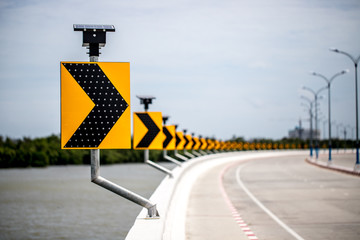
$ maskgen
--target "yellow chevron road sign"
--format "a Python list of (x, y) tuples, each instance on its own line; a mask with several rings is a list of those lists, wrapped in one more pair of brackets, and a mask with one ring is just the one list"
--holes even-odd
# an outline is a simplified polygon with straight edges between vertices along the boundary
[(198, 137), (193, 137), (194, 144), (193, 145), (193, 150), (198, 150), (200, 147), (201, 143)]
[(215, 145), (213, 140), (211, 139), (207, 139), (208, 147), (207, 145), (207, 150), (211, 150), (215, 148), (214, 147)]
[(202, 137), (200, 139), (201, 144), (200, 149), (202, 150), (206, 150), (208, 145), (206, 139)]
[(165, 136), (165, 139), (163, 143), (163, 149), (170, 150), (175, 150), (176, 137), (175, 136), (176, 130), (175, 125), (169, 125), (167, 126), (163, 126), (163, 132)]
[(130, 63), (108, 62), (60, 62), (61, 88), (61, 149), (118, 149), (131, 147), (130, 116)]
[(176, 133), (176, 149), (179, 150), (183, 150), (184, 148), (185, 141), (183, 132), (179, 132), (181, 131), (177, 132)]
[(221, 145), (220, 146), (220, 141), (218, 140), (214, 140), (214, 145), (215, 143), (214, 148), (215, 150), (219, 150)]
[(134, 130), (133, 141), (133, 149), (163, 149), (163, 142), (165, 137), (162, 132), (162, 112), (134, 112), (133, 117), (133, 126)]
[(188, 134), (184, 136), (185, 142), (184, 148), (187, 150), (191, 150), (194, 143), (193, 144), (192, 136), (189, 134)]

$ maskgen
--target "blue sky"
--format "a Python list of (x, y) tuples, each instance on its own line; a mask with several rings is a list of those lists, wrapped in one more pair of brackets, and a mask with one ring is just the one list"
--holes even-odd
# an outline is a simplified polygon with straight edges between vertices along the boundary
[[(301, 105), (300, 95), (309, 95), (300, 88), (304, 85), (316, 90), (325, 85), (325, 80), (309, 75), (309, 71), (316, 71), (328, 77), (344, 69), (350, 69), (349, 73), (334, 80), (332, 87), (332, 119), (344, 125), (355, 126), (355, 86), (353, 64), (345, 56), (328, 51), (329, 47), (336, 47), (357, 57), (360, 53), (360, 2), (356, 0), (237, 0), (211, 1), (199, 0), (185, 1), (157, 0), (149, 1), (141, 0), (125, 1), (121, 0), (105, 1), (80, 0), (47, 1), (43, 0), (23, 1), (1, 0), (0, 5), (0, 93), (0, 135), (14, 137), (38, 137), (60, 132), (60, 61), (88, 61), (86, 49), (81, 47), (82, 39), (81, 33), (73, 31), (72, 24), (115, 24), (116, 32), (107, 34), (107, 45), (101, 51), (100, 61), (130, 62), (131, 74), (131, 111), (143, 111), (135, 95), (153, 95), (157, 98), (150, 107), (150, 111), (159, 111), (171, 116), (169, 122), (179, 124), (179, 128), (205, 136), (227, 139), (234, 135), (248, 138), (261, 137), (278, 139), (283, 137), (303, 119), (303, 126), (308, 127), (308, 114)], [(327, 95), (324, 91), (324, 99), (320, 101), (320, 111), (327, 117)], [(337, 133), (333, 127), (333, 137)]]

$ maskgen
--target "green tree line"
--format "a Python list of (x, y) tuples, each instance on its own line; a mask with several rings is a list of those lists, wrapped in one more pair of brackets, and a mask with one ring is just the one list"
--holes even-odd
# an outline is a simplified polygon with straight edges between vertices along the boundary
[[(0, 168), (23, 167), (44, 167), (50, 165), (86, 164), (90, 164), (90, 150), (64, 150), (60, 149), (60, 138), (56, 135), (52, 135), (48, 137), (29, 139), (31, 138), (16, 139), (16, 140), (0, 136)], [(143, 162), (143, 151), (130, 149), (116, 149), (112, 150), (101, 150), (100, 153), (101, 164), (109, 164), (122, 163), (139, 162)], [(162, 151), (150, 151), (150, 159), (154, 161), (158, 161), (162, 160)]]
[[(12, 139), (0, 136), (0, 168), (25, 167), (44, 167), (50, 165), (86, 164), (90, 164), (90, 150), (60, 150), (60, 138), (56, 135), (52, 135), (47, 137), (31, 139), (26, 137), (22, 139)], [(131, 163), (144, 161), (143, 151), (131, 149), (115, 149), (113, 150), (101, 150), (100, 153), (101, 164)], [(309, 141), (305, 141), (297, 139), (289, 139), (286, 138), (274, 141), (270, 139), (256, 139), (247, 142), (254, 143), (265, 143), (291, 145), (290, 148), (296, 148), (307, 149), (310, 145)], [(351, 148), (355, 147), (354, 141), (346, 140), (332, 139), (332, 149)], [(149, 158), (153, 161), (162, 161), (163, 159), (161, 150), (151, 150)], [(319, 148), (327, 148), (328, 140), (323, 140), (319, 142)], [(234, 137), (230, 141), (245, 142), (244, 138)], [(260, 145), (256, 145), (255, 150), (261, 150)], [(169, 151), (169, 155), (171, 155), (173, 151)], [(312, 146), (315, 147), (315, 140)]]

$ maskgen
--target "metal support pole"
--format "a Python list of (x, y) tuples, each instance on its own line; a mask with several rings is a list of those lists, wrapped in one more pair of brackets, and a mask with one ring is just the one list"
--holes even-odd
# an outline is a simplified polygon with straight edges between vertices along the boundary
[(184, 149), (184, 155), (188, 156), (190, 159), (193, 158), (195, 158), (195, 156), (187, 151), (187, 150)]
[(171, 177), (173, 177), (172, 172), (168, 169), (150, 160), (149, 159), (149, 150), (147, 149), (145, 150), (144, 151), (144, 162), (149, 165), (155, 168), (156, 169), (161, 171), (167, 174)]
[(312, 75), (320, 77), (326, 81), (328, 90), (328, 113), (329, 131), (329, 140), (328, 138), (329, 152), (328, 165), (331, 165), (331, 152), (332, 148), (331, 135), (331, 100), (330, 96), (331, 86), (332, 81), (337, 77), (348, 72), (348, 70), (344, 70), (340, 72), (339, 72), (334, 75), (329, 79), (324, 76), (324, 75), (314, 72), (312, 72)]
[(144, 151), (144, 161), (145, 163), (148, 159), (149, 161), (149, 150), (147, 149), (145, 150)]
[(98, 56), (90, 56), (90, 62), (98, 62)]
[(91, 181), (92, 181), (98, 177), (100, 176), (100, 150), (98, 149), (93, 149), (95, 150), (90, 150), (91, 158)]
[(359, 138), (358, 119), (358, 88), (357, 71), (358, 63), (360, 60), (360, 56), (359, 56), (356, 58), (351, 55), (348, 53), (335, 48), (330, 48), (330, 51), (343, 54), (350, 58), (354, 64), (355, 68), (355, 99), (356, 117), (356, 158), (356, 162), (354, 168), (355, 170), (359, 170), (360, 169), (359, 152)]
[(315, 147), (316, 159), (318, 159), (319, 144), (318, 139), (318, 116), (317, 112), (318, 114), (317, 108), (318, 110), (317, 101), (317, 94), (315, 94)]
[(215, 153), (210, 150), (206, 150), (207, 153), (209, 154), (213, 154)]
[[(327, 88), (327, 86), (322, 88), (321, 88), (316, 92), (309, 88), (304, 86), (303, 89), (309, 91), (314, 95), (315, 111), (315, 134), (316, 132), (315, 139), (315, 143), (316, 159), (318, 159), (319, 144), (318, 133), (318, 119), (317, 112), (318, 114), (317, 107), (318, 109), (317, 103), (318, 95), (319, 93)], [(311, 129), (311, 136), (310, 134), (311, 141), (310, 145), (312, 145), (312, 140), (313, 136), (312, 131)], [(310, 154), (312, 157), (312, 146), (310, 146)], [(311, 122), (312, 124), (312, 121)]]
[(310, 104), (310, 111), (309, 109), (310, 113), (310, 156), (312, 159), (313, 155), (313, 126), (312, 128), (313, 124), (313, 120), (312, 105), (312, 101)]
[(154, 204), (145, 198), (128, 190), (125, 188), (121, 187), (110, 181), (100, 176), (100, 150), (96, 149), (95, 150), (91, 150), (91, 181), (96, 184), (104, 188), (137, 204), (143, 207), (148, 209), (148, 217), (152, 218), (157, 217), (159, 217), (159, 214), (156, 208), (156, 204)]
[(174, 150), (174, 155), (178, 158), (179, 158), (184, 161), (190, 160), (188, 158), (178, 153), (177, 150)]
[(198, 152), (194, 150), (192, 150), (192, 154), (196, 156), (197, 157), (199, 157), (203, 155)]
[(331, 153), (332, 149), (331, 132), (331, 103), (330, 96), (331, 98), (330, 91), (330, 83), (329, 81), (328, 88), (328, 114), (329, 134), (328, 145), (329, 143), (328, 149), (329, 147), (328, 165), (331, 165), (332, 157)]
[[(139, 205), (147, 209), (149, 218), (155, 218), (160, 217), (156, 207), (156, 204), (154, 204), (147, 199), (139, 195), (108, 180), (100, 176), (100, 149), (90, 149), (91, 161), (91, 182), (92, 182), (110, 191)], [(90, 56), (90, 62), (98, 62), (98, 56)]]
[[(359, 137), (358, 120), (358, 89), (357, 72), (357, 66), (358, 66), (357, 62), (353, 61), (355, 62), (355, 81), (356, 99), (356, 134), (356, 163), (354, 168), (355, 170), (359, 170), (360, 169), (359, 152)], [(358, 62), (359, 60), (360, 56), (357, 60)]]
[(150, 166), (154, 167), (155, 169), (160, 170), (160, 171), (165, 173), (169, 175), (169, 177), (171, 177), (172, 179), (173, 175), (170, 170), (169, 170), (166, 168), (162, 166), (157, 164), (150, 160), (146, 160), (145, 163), (146, 163)]
[(204, 152), (206, 151), (200, 150), (199, 149), (199, 153), (203, 155), (207, 155), (209, 153)]
[(175, 159), (167, 155), (167, 150), (163, 150), (163, 155), (164, 159), (165, 159), (172, 162), (181, 167), (181, 163)]

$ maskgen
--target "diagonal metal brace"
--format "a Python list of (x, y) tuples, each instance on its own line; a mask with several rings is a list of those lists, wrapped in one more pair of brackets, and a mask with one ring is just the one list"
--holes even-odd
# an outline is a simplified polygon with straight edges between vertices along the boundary
[(144, 152), (144, 162), (158, 170), (159, 170), (167, 174), (171, 177), (173, 177), (172, 172), (168, 169), (150, 160), (149, 159), (149, 149), (145, 149)]
[(198, 152), (194, 150), (192, 150), (192, 154), (198, 157), (202, 156), (203, 155)]
[(200, 154), (204, 155), (208, 155), (209, 154), (201, 150), (199, 150)]
[(174, 152), (175, 157), (179, 158), (184, 161), (190, 160), (188, 158), (178, 153), (176, 149)]
[(166, 168), (150, 160), (147, 160), (144, 162), (151, 166), (167, 174), (172, 178), (173, 176), (172, 172)]
[(195, 156), (194, 155), (190, 153), (185, 150), (184, 149), (184, 154), (191, 159), (191, 158), (195, 158)]
[(181, 167), (182, 164), (180, 162), (173, 158), (167, 155), (167, 150), (163, 150), (163, 155), (164, 159), (165, 159), (172, 162)]
[(159, 214), (156, 208), (156, 204), (154, 204), (147, 199), (110, 181), (100, 176), (100, 150), (96, 149), (97, 150), (91, 150), (91, 181), (96, 184), (108, 190), (141, 206), (148, 209), (148, 218), (158, 218)]

